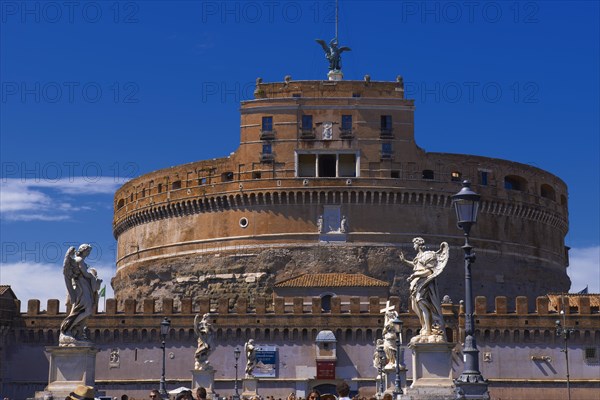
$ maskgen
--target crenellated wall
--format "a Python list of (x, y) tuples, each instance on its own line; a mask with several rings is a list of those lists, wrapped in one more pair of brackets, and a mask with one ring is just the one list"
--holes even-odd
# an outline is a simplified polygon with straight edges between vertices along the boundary
[[(209, 312), (215, 333), (215, 348), (209, 359), (216, 370), (216, 389), (222, 395), (230, 395), (234, 384), (233, 349), (253, 337), (257, 343), (276, 346), (278, 350), (277, 377), (261, 379), (262, 394), (283, 397), (294, 389), (300, 397), (315, 383), (315, 338), (320, 330), (333, 330), (337, 340), (337, 377), (349, 381), (353, 390), (373, 391), (376, 372), (371, 363), (374, 340), (382, 335), (383, 316), (380, 311), (388, 300), (401, 310), (403, 340), (406, 344), (419, 328), (417, 316), (408, 311), (399, 297), (382, 298), (372, 297), (365, 302), (354, 296), (345, 301), (331, 298), (331, 312), (323, 312), (319, 298), (298, 297), (286, 298), (239, 297), (234, 299), (197, 297), (182, 299), (178, 304), (172, 298), (116, 301), (107, 298), (106, 312), (96, 313), (89, 321), (91, 336), (99, 350), (96, 368), (97, 387), (112, 397), (127, 393), (132, 397), (145, 398), (149, 389), (156, 387), (161, 372), (160, 323), (165, 315), (171, 320), (171, 329), (167, 339), (167, 382), (170, 388), (189, 385), (196, 341), (193, 328), (194, 314)], [(535, 307), (527, 307), (531, 301), (524, 296), (512, 298), (501, 296), (491, 299), (480, 297), (475, 298), (476, 336), (480, 353), (480, 369), (489, 381), (493, 398), (517, 398), (525, 393), (544, 394), (544, 398), (554, 398), (564, 385), (565, 369), (562, 338), (555, 334), (555, 319), (563, 316), (557, 312), (565, 308), (565, 326), (575, 328), (569, 342), (571, 362), (571, 382), (574, 398), (592, 399), (600, 382), (596, 374), (599, 366), (585, 358), (589, 348), (597, 348), (600, 341), (600, 311), (593, 296), (571, 296), (568, 308), (544, 295), (534, 299)], [(14, 320), (12, 327), (3, 330), (1, 343), (6, 352), (4, 363), (8, 366), (3, 381), (10, 397), (18, 400), (44, 387), (48, 368), (43, 347), (57, 345), (59, 326), (66, 315), (58, 300), (49, 300), (43, 311), (39, 300), (29, 300), (27, 310)], [(442, 304), (449, 340), (457, 344), (453, 356), (453, 375), (459, 375), (462, 369), (461, 339), (465, 313), (462, 304)], [(110, 363), (111, 353), (119, 353), (119, 364)], [(410, 349), (405, 349), (404, 362), (410, 367)], [(243, 355), (239, 365), (245, 365)]]
[[(331, 298), (331, 312), (322, 311), (320, 298), (261, 298), (213, 299), (206, 297), (182, 299), (178, 308), (172, 298), (165, 298), (160, 301), (150, 298), (139, 302), (134, 299), (125, 299), (121, 308), (115, 299), (107, 299), (105, 312), (96, 313), (89, 322), (93, 340), (98, 342), (129, 339), (156, 340), (162, 317), (168, 317), (172, 320), (171, 337), (178, 340), (193, 339), (193, 319), (196, 314), (212, 313), (217, 338), (233, 336), (244, 338), (255, 337), (266, 340), (273, 339), (287, 331), (315, 337), (319, 329), (339, 330), (350, 339), (366, 339), (366, 335), (380, 335), (382, 324), (381, 309), (387, 300), (403, 311), (400, 315), (404, 322), (404, 328), (409, 338), (419, 327), (417, 318), (398, 297), (386, 298), (370, 297), (368, 302), (360, 302), (359, 297), (353, 297), (347, 302), (341, 302), (339, 297)], [(497, 338), (517, 343), (527, 339), (544, 338), (554, 342), (559, 340), (547, 332), (554, 332), (558, 312), (551, 307), (547, 296), (536, 297), (534, 310), (528, 307), (528, 299), (525, 295), (514, 298), (499, 296), (494, 299), (494, 308), (489, 310), (487, 297), (479, 296), (475, 298), (476, 334), (484, 339)], [(46, 310), (40, 310), (40, 300), (28, 300), (27, 311), (16, 320), (11, 335), (18, 341), (47, 343), (57, 340), (57, 334), (60, 323), (67, 316), (64, 311), (59, 312), (59, 301), (55, 299), (48, 300)], [(575, 306), (565, 307), (567, 323), (577, 328), (576, 338), (600, 341), (600, 312), (597, 307), (590, 306), (590, 297), (580, 296), (575, 298)], [(459, 305), (449, 303), (442, 306), (448, 328), (452, 330), (455, 339), (460, 326), (464, 326), (464, 309)]]

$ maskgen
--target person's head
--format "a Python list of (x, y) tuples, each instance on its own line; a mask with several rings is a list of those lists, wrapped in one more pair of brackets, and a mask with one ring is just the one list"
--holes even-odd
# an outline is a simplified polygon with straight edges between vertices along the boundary
[(71, 400), (94, 400), (95, 396), (94, 389), (93, 387), (82, 385), (80, 385), (76, 387), (77, 388), (66, 397)]
[(347, 383), (343, 381), (339, 383), (338, 383), (336, 387), (337, 392), (340, 397), (348, 397), (349, 393), (350, 393), (350, 389)]
[(310, 391), (307, 397), (308, 400), (320, 400), (320, 394), (318, 390), (314, 389)]
[(391, 400), (393, 399), (392, 394), (388, 393), (385, 393), (383, 397), (383, 400)]
[(196, 396), (198, 400), (207, 398), (207, 392), (205, 388), (201, 386), (197, 388), (196, 392)]
[(121, 400), (127, 400), (129, 399), (128, 395), (124, 394), (121, 396)]
[(160, 399), (160, 395), (158, 390), (157, 389), (153, 389), (150, 391), (149, 398), (152, 400), (156, 400)]

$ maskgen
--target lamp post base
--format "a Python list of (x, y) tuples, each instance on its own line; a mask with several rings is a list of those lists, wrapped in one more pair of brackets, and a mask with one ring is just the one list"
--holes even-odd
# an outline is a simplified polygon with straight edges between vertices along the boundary
[(467, 374), (463, 373), (459, 378), (454, 381), (455, 387), (456, 400), (489, 400), (490, 398), (488, 390), (488, 382), (479, 374)]

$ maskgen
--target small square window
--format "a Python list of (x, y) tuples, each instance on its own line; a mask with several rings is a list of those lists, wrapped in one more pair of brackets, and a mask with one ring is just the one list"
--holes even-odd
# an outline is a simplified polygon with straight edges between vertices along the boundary
[(392, 170), (391, 173), (391, 178), (397, 179), (400, 178), (400, 171), (396, 170)]
[(357, 92), (353, 92), (352, 95), (352, 97), (356, 98), (360, 98), (361, 96), (361, 94)]
[(382, 156), (386, 157), (390, 157), (392, 153), (392, 144), (388, 142), (384, 142), (383, 144), (382, 142), (382, 146), (381, 150)]
[(273, 117), (271, 116), (265, 116), (263, 117), (262, 118), (262, 131), (267, 132), (268, 132), (272, 131), (273, 127)]
[(272, 152), (272, 145), (270, 144), (263, 144), (262, 149), (262, 153), (265, 154), (271, 154)]
[(256, 171), (252, 173), (252, 178), (255, 179), (261, 179), (261, 173), (260, 171)]
[(451, 171), (451, 180), (454, 181), (461, 181), (462, 175), (461, 173), (457, 171), (453, 171), (452, 173)]

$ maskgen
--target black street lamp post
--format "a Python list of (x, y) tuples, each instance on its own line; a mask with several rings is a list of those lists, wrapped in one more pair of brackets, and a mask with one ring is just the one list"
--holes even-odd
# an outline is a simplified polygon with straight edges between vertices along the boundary
[(397, 315), (396, 318), (392, 321), (394, 329), (396, 336), (396, 360), (395, 366), (396, 370), (394, 393), (394, 400), (399, 400), (403, 392), (401, 388), (400, 367), (401, 343), (401, 338), (402, 322)]
[(465, 268), (465, 337), (463, 350), (464, 356), (464, 369), (459, 378), (455, 380), (457, 399), (489, 399), (488, 384), (479, 370), (479, 355), (474, 334), (473, 301), (471, 274), (471, 265), (475, 260), (475, 255), (472, 251), (472, 247), (469, 243), (469, 235), (471, 227), (476, 223), (480, 195), (471, 190), (469, 181), (464, 181), (462, 189), (456, 194), (452, 196), (457, 218), (457, 226), (464, 231), (465, 243), (462, 247), (464, 252)]
[(160, 332), (162, 343), (161, 347), (162, 349), (162, 372), (159, 389), (159, 393), (162, 399), (168, 399), (168, 394), (166, 390), (165, 370), (166, 368), (166, 345), (165, 341), (170, 329), (170, 321), (167, 317), (163, 317), (165, 318), (161, 321), (160, 328)]
[(234, 390), (235, 392), (233, 396), (233, 400), (239, 400), (240, 396), (238, 390), (238, 362), (240, 355), (241, 351), (239, 347), (236, 347), (234, 351), (235, 363), (235, 375)]
[(560, 351), (565, 353), (566, 369), (567, 395), (568, 395), (567, 399), (571, 400), (570, 385), (569, 359), (568, 354), (568, 341), (570, 337), (571, 333), (573, 333), (574, 329), (566, 327), (566, 316), (564, 311), (565, 303), (564, 297), (563, 296), (562, 303), (563, 310), (560, 311), (563, 317), (563, 321), (562, 325), (560, 320), (556, 320), (555, 324), (556, 326), (556, 335), (563, 338), (564, 342), (564, 348)]

